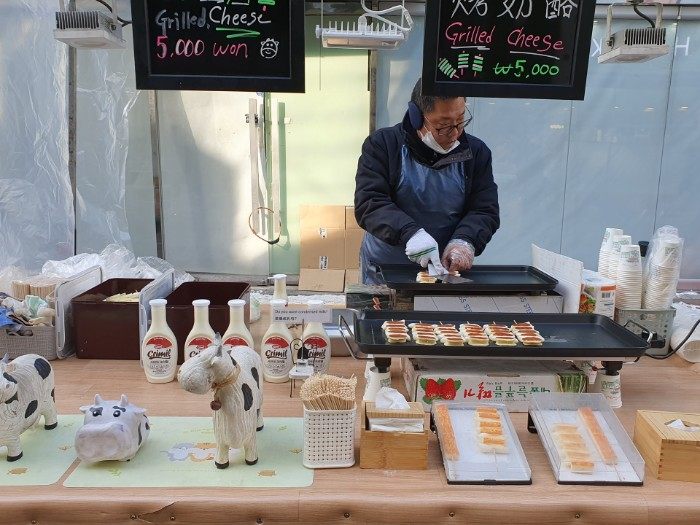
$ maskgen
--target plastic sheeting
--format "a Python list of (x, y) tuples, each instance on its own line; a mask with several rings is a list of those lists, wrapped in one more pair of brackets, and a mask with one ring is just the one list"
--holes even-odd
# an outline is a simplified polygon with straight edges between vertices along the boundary
[(686, 342), (678, 350), (678, 354), (684, 359), (690, 362), (696, 363), (700, 363), (700, 325), (695, 328), (695, 323), (700, 320), (700, 307), (679, 302), (673, 305), (676, 310), (672, 334), (671, 343), (671, 348), (678, 348), (681, 343)]
[[(138, 96), (133, 75), (133, 52), (130, 41), (125, 49), (105, 50), (80, 50), (77, 54), (77, 141), (76, 198), (77, 252), (98, 251), (110, 243), (116, 243), (132, 248), (125, 206), (127, 156), (129, 148), (129, 113), (136, 102)], [(79, 9), (102, 9), (96, 2), (83, 0), (77, 3)], [(125, 28), (125, 38), (131, 35), (130, 28)], [(128, 16), (121, 8), (120, 14)]]
[(0, 267), (16, 265), (36, 270), (49, 258), (64, 258), (74, 253), (73, 237), (74, 219), (68, 167), (67, 70), (67, 47), (52, 38), (58, 2), (43, 0), (0, 1), (0, 146)]
[(81, 253), (63, 260), (50, 260), (43, 265), (41, 273), (43, 277), (51, 277), (66, 278), (74, 276), (95, 266), (101, 267), (103, 280), (115, 278), (128, 278), (155, 279), (163, 273), (172, 269), (175, 270), (175, 283), (176, 287), (184, 282), (193, 281), (194, 277), (188, 273), (174, 268), (171, 264), (164, 260), (156, 257), (137, 257), (126, 247), (115, 244), (110, 244), (99, 253)]

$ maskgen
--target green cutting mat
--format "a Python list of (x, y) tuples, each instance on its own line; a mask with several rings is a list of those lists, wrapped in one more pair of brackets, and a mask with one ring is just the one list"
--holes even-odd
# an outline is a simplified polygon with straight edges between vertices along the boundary
[(230, 450), (230, 467), (223, 470), (216, 469), (213, 461), (215, 450), (212, 419), (205, 417), (151, 417), (151, 435), (133, 460), (129, 462), (105, 462), (97, 464), (80, 463), (63, 484), (67, 487), (289, 487), (306, 487), (313, 483), (313, 471), (302, 466), (303, 432), (303, 420), (299, 418), (265, 418), (265, 428), (257, 436), (259, 462), (251, 467), (245, 464), (242, 451)]
[(82, 425), (83, 415), (58, 415), (58, 428), (49, 431), (45, 430), (43, 418), (39, 418), (38, 423), (23, 433), (20, 438), (23, 450), (23, 456), (20, 460), (13, 462), (6, 462), (7, 449), (4, 445), (0, 447), (0, 486), (50, 485), (58, 481), (76, 459), (74, 447), (74, 439), (77, 429)]

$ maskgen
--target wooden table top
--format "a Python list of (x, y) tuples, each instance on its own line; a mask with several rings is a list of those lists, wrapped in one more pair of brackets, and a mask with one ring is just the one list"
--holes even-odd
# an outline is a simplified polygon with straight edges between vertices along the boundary
[[(452, 486), (447, 484), (436, 438), (431, 436), (429, 447), (429, 468), (425, 471), (399, 471), (365, 470), (361, 468), (316, 470), (313, 486), (301, 489), (187, 488), (80, 489), (62, 487), (63, 480), (49, 487), (3, 487), (0, 491), (0, 523), (286, 523), (290, 522), (319, 523), (498, 523), (504, 521), (511, 523), (642, 524), (700, 524), (700, 484), (655, 480), (647, 469), (643, 487), (566, 486), (557, 484), (539, 437), (526, 431), (526, 414), (511, 414), (532, 471), (532, 486)], [(106, 400), (124, 394), (148, 409), (151, 416), (209, 416), (209, 398), (185, 393), (176, 382), (163, 385), (148, 384), (137, 361), (77, 360), (53, 361), (56, 377), (56, 400), (59, 414), (75, 414), (79, 406), (88, 403), (98, 391)], [(632, 436), (636, 409), (700, 412), (700, 368), (675, 357), (663, 362), (646, 358), (635, 364), (625, 365), (622, 373), (623, 407), (614, 411)], [(265, 384), (265, 410), (267, 416), (303, 416), (297, 390), (290, 399), (290, 384)], [(331, 360), (331, 374), (363, 376), (364, 363), (343, 356)], [(397, 361), (392, 366), (394, 386), (405, 392)], [(355, 458), (359, 461), (359, 431)], [(358, 385), (358, 402), (364, 385)], [(263, 329), (255, 322), (255, 334)]]

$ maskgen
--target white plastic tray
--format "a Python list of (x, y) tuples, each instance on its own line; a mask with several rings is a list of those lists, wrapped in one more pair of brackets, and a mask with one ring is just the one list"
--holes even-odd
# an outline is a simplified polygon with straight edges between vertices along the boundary
[[(459, 451), (459, 459), (455, 461), (446, 459), (443, 452), (443, 461), (448, 484), (531, 484), (531, 471), (516, 433), (504, 404), (477, 402), (447, 402), (452, 425)], [(508, 454), (485, 453), (478, 447), (475, 417), (475, 411), (478, 406), (488, 406), (497, 408), (502, 419)], [(436, 401), (433, 404), (434, 408), (444, 402)]]
[[(642, 485), (644, 476), (644, 461), (619, 421), (610, 408), (602, 394), (569, 394), (537, 393), (532, 396), (530, 414), (547, 454), (558, 483), (563, 484), (605, 484)], [(571, 471), (567, 462), (562, 459), (552, 436), (553, 426), (559, 423), (576, 424), (587, 445), (595, 466), (592, 473), (576, 473)], [(591, 437), (579, 416), (578, 409), (584, 407), (590, 407), (617, 457), (617, 463), (611, 466), (603, 462)]]

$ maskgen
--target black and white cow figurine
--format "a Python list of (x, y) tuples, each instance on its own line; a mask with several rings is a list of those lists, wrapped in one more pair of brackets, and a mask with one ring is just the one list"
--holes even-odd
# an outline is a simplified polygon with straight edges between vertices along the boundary
[(126, 395), (122, 394), (120, 400), (104, 400), (96, 393), (93, 405), (79, 407), (85, 415), (83, 425), (78, 429), (75, 439), (76, 453), (81, 460), (88, 462), (95, 462), (111, 460), (128, 461), (132, 459), (146, 440), (150, 431), (150, 426), (145, 409), (130, 403)]
[(7, 445), (7, 461), (17, 461), (23, 456), (19, 435), (36, 423), (40, 415), (44, 417), (44, 425), (46, 430), (57, 428), (57, 416), (54, 397), (54, 377), (52, 368), (47, 360), (38, 355), (29, 354), (18, 357), (11, 362), (6, 354), (0, 365), (0, 445)]
[(256, 432), (263, 429), (261, 372), (262, 364), (259, 354), (249, 347), (243, 346), (235, 347), (228, 351), (224, 351), (219, 341), (213, 346), (186, 361), (181, 367), (178, 374), (178, 380), (182, 388), (190, 393), (205, 394), (214, 390), (214, 400), (210, 405), (214, 412), (213, 420), (215, 441), (217, 445), (215, 464), (217, 468), (222, 469), (229, 467), (229, 448), (244, 449), (245, 460), (248, 465), (254, 465), (258, 461)]

